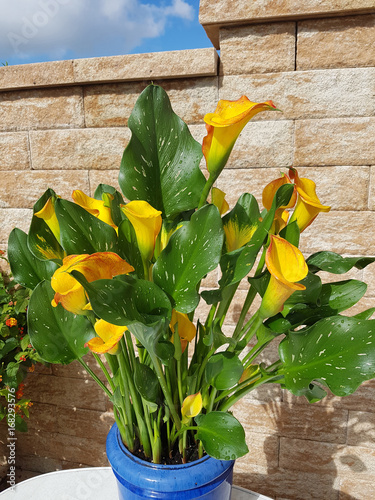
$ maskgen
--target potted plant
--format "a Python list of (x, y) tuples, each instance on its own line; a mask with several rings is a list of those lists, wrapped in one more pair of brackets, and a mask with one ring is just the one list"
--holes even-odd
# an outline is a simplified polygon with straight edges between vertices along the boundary
[[(107, 453), (119, 483), (120, 498), (182, 498), (229, 499), (233, 461), (248, 452), (243, 427), (230, 411), (236, 401), (262, 384), (277, 384), (312, 402), (322, 399), (328, 390), (341, 397), (353, 393), (363, 381), (375, 377), (375, 321), (370, 319), (374, 308), (351, 318), (340, 314), (362, 298), (367, 285), (355, 279), (322, 284), (318, 271), (341, 274), (353, 267), (365, 268), (374, 258), (344, 258), (325, 249), (305, 259), (298, 247), (300, 235), (319, 213), (331, 209), (320, 202), (313, 183), (292, 168), (264, 188), (261, 210), (255, 197), (248, 193), (242, 194), (234, 207), (229, 208), (224, 193), (214, 187), (241, 130), (254, 115), (262, 111), (278, 111), (271, 101), (256, 104), (243, 97), (236, 101), (220, 101), (215, 112), (205, 115), (207, 133), (202, 146), (193, 139), (185, 123), (174, 113), (164, 89), (150, 84), (139, 97), (128, 123), (133, 135), (123, 155), (119, 177), (122, 194), (109, 185), (99, 184), (93, 198), (74, 190), (72, 201), (62, 199), (50, 188), (36, 203), (28, 235), (17, 228), (10, 234), (8, 250), (12, 271), (17, 282), (33, 290), (28, 311), (28, 325), (31, 343), (43, 360), (53, 363), (69, 363), (77, 358), (112, 400), (116, 422), (107, 439)], [(239, 284), (245, 278), (250, 286), (232, 337), (223, 333), (224, 320)], [(257, 362), (257, 357), (271, 342), (281, 340), (278, 361), (269, 365)], [(82, 359), (89, 350), (102, 369), (108, 384), (103, 384)], [(200, 285), (206, 274), (220, 268), (219, 287), (200, 292)], [(194, 314), (201, 300), (209, 305), (207, 318)], [(198, 168), (204, 152), (209, 179)], [(255, 296), (261, 296), (259, 309), (253, 310)]]

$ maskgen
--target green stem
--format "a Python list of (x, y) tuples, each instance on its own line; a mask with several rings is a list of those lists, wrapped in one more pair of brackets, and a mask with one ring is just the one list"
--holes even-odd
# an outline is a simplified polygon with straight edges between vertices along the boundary
[(198, 205), (198, 209), (200, 209), (205, 203), (208, 196), (210, 190), (217, 177), (217, 176), (210, 174), (203, 189), (200, 200)]
[(93, 355), (95, 359), (99, 365), (105, 376), (113, 392), (115, 391), (115, 385), (112, 378), (109, 373), (106, 367), (101, 359), (96, 353), (92, 352)]

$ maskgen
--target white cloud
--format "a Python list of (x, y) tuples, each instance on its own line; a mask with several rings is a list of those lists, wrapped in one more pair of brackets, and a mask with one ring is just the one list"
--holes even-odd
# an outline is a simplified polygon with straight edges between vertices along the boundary
[(98, 56), (111, 53), (116, 54), (127, 53), (139, 46), (144, 39), (158, 37), (164, 33), (168, 22), (171, 18), (178, 18), (190, 21), (194, 18), (194, 9), (189, 0), (166, 0), (156, 5), (143, 0), (0, 0), (2, 14), (0, 18), (0, 60), (11, 60), (13, 56), (22, 57), (26, 60), (35, 55), (43, 54), (53, 58)]

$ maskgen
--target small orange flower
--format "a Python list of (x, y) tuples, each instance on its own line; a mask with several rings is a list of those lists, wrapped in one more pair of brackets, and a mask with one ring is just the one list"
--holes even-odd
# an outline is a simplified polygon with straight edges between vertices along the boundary
[(16, 319), (12, 317), (6, 320), (6, 326), (11, 327), (16, 326), (17, 324), (17, 319)]
[(28, 370), (30, 372), (34, 372), (35, 370), (35, 365), (31, 365)]
[(26, 357), (23, 355), (21, 356), (20, 356), (19, 360), (22, 362), (26, 361)]

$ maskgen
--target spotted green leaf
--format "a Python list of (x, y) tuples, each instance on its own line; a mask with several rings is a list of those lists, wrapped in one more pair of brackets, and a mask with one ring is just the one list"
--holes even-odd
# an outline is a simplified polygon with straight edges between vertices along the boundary
[(88, 349), (83, 346), (89, 340), (95, 336), (95, 332), (91, 323), (85, 316), (81, 315), (77, 316), (67, 311), (60, 305), (54, 308), (51, 304), (54, 294), (49, 281), (43, 281), (36, 287), (31, 296), (28, 311), (28, 332), (30, 336), (31, 343), (43, 360), (52, 363), (56, 363), (67, 364), (87, 354)]
[(170, 218), (181, 212), (196, 208), (198, 204), (205, 183), (205, 179), (199, 167), (202, 156), (201, 145), (193, 139), (187, 126), (173, 111), (167, 94), (160, 86), (150, 85), (142, 93), (139, 97), (128, 121), (128, 125), (132, 132), (132, 137), (124, 152), (121, 164), (119, 178), (119, 184), (124, 195), (130, 200), (144, 200), (151, 204), (154, 208), (163, 212), (163, 216)]
[(331, 390), (336, 396), (345, 396), (354, 392), (364, 381), (374, 378), (375, 374), (375, 320), (360, 320), (356, 318), (337, 316), (333, 316), (319, 321), (309, 328), (302, 331), (292, 332), (280, 343), (279, 352), (283, 365), (279, 373), (284, 375), (286, 388), (296, 395), (303, 395), (311, 382), (318, 379)]

